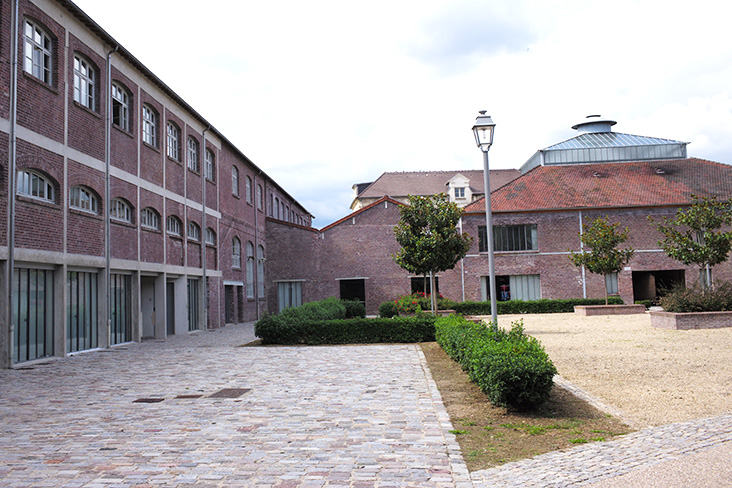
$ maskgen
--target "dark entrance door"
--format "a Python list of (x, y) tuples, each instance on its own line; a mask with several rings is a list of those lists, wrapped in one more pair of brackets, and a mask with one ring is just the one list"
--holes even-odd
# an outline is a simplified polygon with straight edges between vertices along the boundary
[(340, 280), (340, 298), (343, 300), (359, 300), (365, 305), (365, 279), (348, 279), (346, 280)]
[(168, 282), (166, 285), (166, 325), (167, 335), (175, 335), (175, 287), (173, 282)]

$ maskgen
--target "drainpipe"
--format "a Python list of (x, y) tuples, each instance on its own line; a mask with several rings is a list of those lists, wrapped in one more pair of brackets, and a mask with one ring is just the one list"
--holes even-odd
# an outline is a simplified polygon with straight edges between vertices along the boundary
[[(258, 274), (258, 230), (258, 208), (259, 202), (256, 191), (257, 187), (257, 177), (261, 175), (262, 171), (260, 170), (258, 174), (254, 177), (252, 190), (253, 194), (255, 218), (255, 226), (254, 230), (255, 234), (254, 253), (254, 267), (253, 271), (255, 300), (256, 314), (256, 320), (260, 319), (259, 291)], [(264, 188), (262, 198), (266, 201), (266, 193)], [(263, 208), (265, 203), (263, 202)]]
[(206, 156), (207, 152), (206, 143), (206, 132), (210, 130), (211, 126), (209, 125), (202, 133), (203, 160), (202, 185), (202, 206), (203, 210), (202, 215), (202, 231), (201, 235), (202, 263), (203, 285), (204, 303), (203, 307), (204, 329), (208, 329), (208, 297), (207, 274), (207, 251), (206, 236), (207, 232), (206, 209), (206, 163), (207, 165)]
[(110, 171), (111, 161), (111, 137), (112, 115), (112, 76), (111, 57), (118, 49), (118, 45), (115, 48), (109, 51), (107, 55), (106, 119), (105, 163), (105, 242), (105, 255), (106, 259), (105, 268), (106, 293), (107, 334), (106, 347), (108, 348), (111, 344), (111, 245), (111, 226), (110, 221), (111, 207)]
[[(580, 237), (580, 249), (581, 253), (584, 253), (584, 246), (582, 241), (583, 229), (583, 216), (582, 211), (579, 211), (579, 215)], [(581, 271), (582, 273), (583, 297), (583, 298), (587, 299), (586, 278), (586, 272), (584, 264)]]
[(6, 322), (9, 326), (8, 335), (9, 343), (8, 352), (10, 352), (6, 366), (12, 365), (12, 347), (14, 331), (13, 316), (13, 291), (15, 236), (15, 219), (16, 145), (17, 105), (18, 37), (18, 24), (19, 20), (18, 9), (18, 0), (14, 0), (12, 8), (11, 35), (11, 68), (10, 91), (10, 112), (8, 177), (8, 226), (7, 233), (8, 251), (6, 285), (8, 293), (7, 316)]

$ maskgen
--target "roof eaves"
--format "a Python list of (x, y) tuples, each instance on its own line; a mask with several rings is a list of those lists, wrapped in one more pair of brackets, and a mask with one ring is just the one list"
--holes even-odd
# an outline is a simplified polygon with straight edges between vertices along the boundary
[(388, 196), (385, 196), (372, 203), (353, 212), (321, 229), (320, 228), (320, 232), (324, 232), (331, 229), (352, 218), (359, 214), (364, 212), (386, 201), (400, 206), (406, 205)]

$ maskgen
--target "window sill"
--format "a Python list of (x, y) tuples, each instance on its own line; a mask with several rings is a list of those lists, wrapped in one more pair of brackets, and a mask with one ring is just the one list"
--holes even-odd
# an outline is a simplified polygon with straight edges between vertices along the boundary
[(91, 218), (97, 220), (103, 221), (103, 217), (96, 213), (81, 209), (69, 207), (69, 213)]
[(117, 131), (123, 134), (132, 139), (134, 139), (134, 135), (131, 131), (124, 129), (118, 125), (112, 124), (112, 127)]
[[(509, 251), (494, 251), (494, 255), (499, 255), (497, 254), (506, 255), (530, 254), (537, 254), (541, 251), (537, 250), (531, 250)], [(488, 255), (488, 251), (480, 251), (479, 254), (487, 256)]]
[(158, 153), (160, 153), (160, 150), (155, 146), (151, 145), (144, 141), (141, 141), (142, 145), (147, 148), (152, 150)]
[[(22, 72), (24, 77), (28, 80), (33, 82), (39, 85), (53, 93), (57, 95), (59, 94), (58, 90), (50, 84), (40, 79), (24, 70)], [(21, 69), (23, 68), (18, 68)]]
[(113, 219), (115, 218), (110, 218), (110, 223), (113, 224), (134, 229), (137, 227), (134, 223)]
[(43, 206), (49, 208), (60, 210), (59, 206), (55, 202), (34, 197), (20, 194), (16, 194), (17, 198), (17, 201), (20, 201), (34, 204)]
[(101, 115), (94, 110), (82, 104), (75, 100), (73, 100), (73, 105), (79, 109), (97, 118), (98, 119), (102, 119)]
[(143, 232), (144, 231), (157, 234), (162, 234), (162, 230), (150, 227), (142, 226), (141, 224), (140, 228)]
[(172, 162), (180, 166), (182, 165), (182, 162), (180, 160), (170, 156), (171, 155), (166, 155), (167, 160)]

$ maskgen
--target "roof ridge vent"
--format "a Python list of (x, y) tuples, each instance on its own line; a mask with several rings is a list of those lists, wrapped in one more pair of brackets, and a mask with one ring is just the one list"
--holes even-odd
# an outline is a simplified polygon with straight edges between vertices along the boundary
[(656, 174), (664, 174), (666, 173), (664, 169), (659, 167), (655, 169)]
[(585, 120), (571, 127), (581, 133), (607, 133), (612, 132), (612, 126), (617, 124), (617, 122), (613, 120), (603, 118), (599, 115), (588, 115)]

